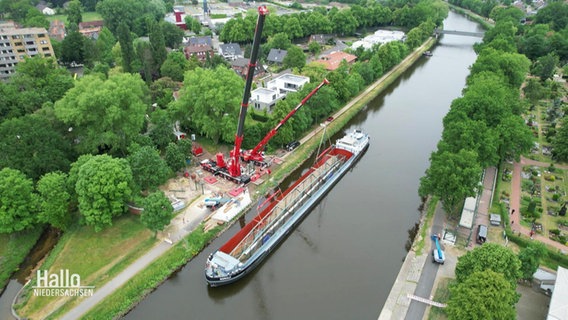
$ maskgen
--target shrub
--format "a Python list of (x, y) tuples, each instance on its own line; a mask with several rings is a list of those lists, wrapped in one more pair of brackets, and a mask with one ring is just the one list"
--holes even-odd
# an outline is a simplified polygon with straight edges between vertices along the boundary
[(560, 200), (560, 196), (559, 194), (555, 194), (552, 196), (552, 200), (558, 202)]
[(544, 177), (545, 180), (549, 181), (554, 182), (556, 178), (554, 175), (550, 174), (545, 174)]
[(558, 229), (551, 229), (549, 232), (552, 234), (556, 235), (556, 236), (560, 235), (560, 230)]

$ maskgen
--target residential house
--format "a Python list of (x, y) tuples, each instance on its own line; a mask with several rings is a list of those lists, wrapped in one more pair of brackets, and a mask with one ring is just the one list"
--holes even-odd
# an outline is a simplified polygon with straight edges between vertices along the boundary
[[(245, 78), (248, 72), (249, 62), (250, 64), (250, 59), (244, 58), (238, 58), (231, 62), (231, 67), (237, 74), (243, 78)], [(253, 79), (264, 76), (266, 72), (263, 66), (259, 63), (257, 63), (254, 74)]]
[(36, 5), (36, 8), (45, 15), (55, 15), (56, 13), (57, 12), (53, 9), (47, 6), (44, 1), (43, 1)]
[(272, 112), (274, 107), (278, 101), (284, 99), (285, 95), (279, 93), (277, 89), (263, 88), (261, 87), (251, 91), (250, 105), (252, 105), (255, 111), (261, 111), (265, 110), (270, 113)]
[(189, 45), (185, 47), (184, 46), (184, 51), (185, 57), (189, 60), (192, 56), (196, 56), (198, 60), (202, 63), (204, 63), (207, 59), (207, 57), (211, 58), (213, 57), (215, 53), (211, 46), (210, 46), (206, 44), (200, 44), (196, 45)]
[(50, 38), (53, 38), (59, 41), (61, 41), (65, 38), (66, 34), (66, 30), (64, 22), (60, 20), (55, 20), (51, 22), (50, 21), (50, 25), (48, 33)]
[(287, 95), (290, 92), (296, 92), (302, 88), (305, 84), (310, 82), (310, 78), (305, 76), (301, 76), (292, 74), (285, 74), (271, 80), (266, 84), (267, 88), (276, 89), (281, 94)]
[(351, 47), (354, 50), (361, 46), (367, 50), (371, 49), (374, 45), (379, 44), (383, 44), (394, 41), (404, 41), (406, 37), (405, 33), (401, 31), (383, 30), (377, 30), (375, 33), (353, 43)]
[(226, 44), (223, 44), (219, 45), (219, 55), (223, 57), (225, 60), (232, 61), (238, 58), (243, 58), (243, 54), (239, 44), (235, 43), (230, 43)]
[(266, 88), (258, 88), (252, 91), (251, 92), (250, 104), (254, 107), (255, 110), (260, 111), (266, 110), (268, 112), (272, 112), (274, 107), (279, 100), (285, 99), (288, 93), (292, 92), (296, 92), (301, 89), (304, 85), (310, 81), (309, 77), (301, 76), (290, 74), (284, 74), (268, 82)]
[(207, 45), (213, 48), (213, 44), (211, 36), (204, 36), (200, 37), (194, 37), (186, 39), (185, 38), (187, 45)]
[(8, 29), (0, 29), (0, 80), (8, 79), (15, 71), (16, 65), (27, 57), (32, 57), (38, 55), (46, 57), (54, 56), (54, 53), (47, 30), (43, 28), (12, 28)]
[(287, 54), (287, 52), (286, 50), (278, 49), (271, 49), (268, 56), (267, 60), (269, 63), (278, 64), (282, 64), (284, 59)]
[(104, 22), (101, 20), (95, 20), (97, 21), (83, 22), (79, 23), (79, 32), (86, 37), (93, 39), (97, 39), (100, 32), (101, 32)]
[(314, 34), (309, 37), (309, 39), (308, 43), (315, 42), (316, 42), (321, 45), (325, 45), (329, 43), (331, 41), (333, 41), (333, 35), (325, 34)]
[(327, 70), (332, 71), (338, 68), (344, 59), (348, 64), (352, 64), (357, 58), (357, 56), (340, 51), (336, 51), (331, 53), (327, 55), (322, 56), (321, 59), (314, 61), (315, 62), (324, 64)]

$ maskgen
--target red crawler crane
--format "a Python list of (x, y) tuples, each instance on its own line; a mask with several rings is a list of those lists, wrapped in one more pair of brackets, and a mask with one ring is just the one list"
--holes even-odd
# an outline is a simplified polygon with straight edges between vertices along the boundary
[(241, 169), (239, 161), (240, 159), (240, 151), (243, 138), (244, 129), (244, 125), (250, 97), (250, 91), (256, 67), (261, 38), (262, 31), (268, 10), (265, 6), (259, 6), (258, 11), (259, 15), (257, 21), (254, 37), (252, 48), (251, 56), (248, 69), (240, 112), (234, 148), (230, 155), (231, 159), (228, 168), (229, 174), (234, 178), (241, 176)]
[(280, 128), (310, 99), (320, 88), (329, 83), (328, 79), (325, 79), (315, 88), (293, 109), (272, 129), (268, 132), (266, 136), (262, 139), (254, 149), (248, 151), (244, 151), (242, 155), (243, 161), (248, 162), (253, 162), (258, 165), (266, 165), (262, 152), (267, 144), (277, 133)]

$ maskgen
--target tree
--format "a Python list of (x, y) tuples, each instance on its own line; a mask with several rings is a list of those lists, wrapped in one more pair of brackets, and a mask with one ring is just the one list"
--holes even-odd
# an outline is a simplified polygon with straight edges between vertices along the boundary
[(164, 37), (165, 45), (170, 48), (174, 49), (179, 47), (183, 40), (184, 32), (181, 28), (178, 27), (174, 24), (164, 21), (160, 21), (160, 23)]
[(502, 274), (507, 282), (509, 282), (514, 290), (516, 287), (517, 280), (521, 277), (521, 262), (514, 252), (508, 248), (495, 243), (486, 243), (480, 247), (477, 247), (473, 250), (458, 258), (455, 270), (456, 278), (459, 283), (465, 282), (474, 272), (485, 272), (489, 270)]
[(292, 47), (288, 48), (286, 56), (284, 57), (283, 64), (286, 68), (297, 68), (301, 70), (305, 65), (306, 63), (306, 57), (302, 50), (299, 47), (295, 46), (290, 46)]
[(171, 120), (170, 116), (167, 111), (160, 109), (156, 109), (151, 115), (151, 122), (149, 130), (149, 135), (152, 140), (156, 146), (160, 150), (164, 150), (169, 143), (174, 142), (175, 136), (173, 133), (173, 124)]
[(138, 75), (124, 74), (111, 75), (106, 81), (96, 76), (85, 76), (76, 82), (76, 86), (67, 93), (64, 98), (55, 104), (55, 115), (66, 124), (72, 127), (71, 135), (78, 140), (76, 146), (80, 153), (89, 153), (108, 152), (116, 154), (124, 154), (133, 137), (139, 134), (142, 128), (147, 107), (145, 99), (147, 88)]
[(132, 64), (135, 58), (134, 48), (131, 35), (130, 30), (127, 25), (123, 21), (118, 27), (118, 40), (120, 44), (121, 54), (122, 67), (125, 72), (132, 72)]
[(524, 55), (516, 53), (511, 53), (498, 51), (492, 48), (485, 48), (480, 53), (476, 61), (471, 68), (471, 75), (484, 71), (489, 71), (498, 73), (504, 75), (508, 84), (510, 84), (512, 88), (519, 88), (524, 80), (527, 73), (528, 73), (530, 62)]
[(357, 20), (353, 16), (350, 10), (341, 10), (331, 17), (331, 23), (333, 27), (335, 32), (341, 35), (352, 35), (355, 31), (358, 25)]
[(181, 52), (173, 51), (168, 54), (167, 58), (161, 66), (160, 71), (162, 76), (168, 77), (176, 81), (183, 81), (185, 71), (189, 70), (189, 61), (185, 57), (185, 55)]
[(79, 172), (76, 186), (76, 190), (78, 197), (79, 209), (83, 217), (86, 224), (94, 227), (95, 231), (100, 231), (106, 227), (112, 225), (112, 219), (122, 214), (126, 211), (126, 207), (125, 203), (129, 200), (132, 193), (132, 172), (126, 160), (122, 159), (113, 158), (107, 155), (94, 156), (81, 166)]
[(0, 150), (2, 150), (2, 156), (0, 156), (0, 167), (8, 167), (19, 170), (32, 179), (37, 180), (43, 175), (49, 172), (58, 170), (67, 171), (73, 156), (72, 147), (54, 127), (52, 123), (45, 117), (39, 114), (31, 114), (23, 117), (6, 120), (0, 124)]
[(53, 227), (61, 230), (65, 232), (71, 223), (71, 216), (69, 212), (69, 206), (71, 197), (67, 187), (67, 175), (62, 172), (59, 171), (55, 172), (51, 172), (41, 177), (37, 184), (37, 190), (40, 198), (38, 220), (43, 223), (48, 223)]
[(458, 152), (454, 153), (447, 151), (438, 151), (432, 154), (430, 159), (431, 163), (424, 176), (420, 180), (419, 195), (424, 196), (429, 194), (439, 196), (442, 202), (444, 210), (450, 215), (457, 215), (463, 201), (466, 197), (473, 196), (478, 185), (482, 170), (477, 159), (477, 154), (473, 151), (463, 149)]
[(96, 6), (96, 11), (101, 14), (105, 22), (105, 26), (109, 28), (113, 34), (120, 38), (119, 25), (124, 23), (128, 30), (133, 30), (133, 23), (137, 17), (144, 15), (144, 4), (149, 1), (125, 0), (105, 0), (99, 2)]
[(527, 247), (521, 249), (518, 255), (518, 257), (521, 262), (521, 270), (522, 278), (526, 280), (532, 280), (534, 274), (537, 270), (539, 266), (540, 262), (542, 258), (546, 257), (547, 253), (546, 247), (540, 242), (534, 241), (531, 241)]
[(165, 41), (163, 31), (160, 24), (156, 23), (152, 23), (149, 38), (153, 61), (153, 71), (159, 72), (162, 65), (166, 59), (168, 54), (166, 50)]
[(186, 155), (175, 143), (171, 142), (166, 146), (165, 156), (165, 160), (169, 167), (173, 172), (177, 172), (183, 168), (186, 164)]
[(134, 182), (139, 186), (142, 191), (151, 190), (155, 190), (156, 188), (167, 180), (171, 173), (171, 172), (167, 164), (160, 156), (159, 152), (155, 148), (147, 146), (138, 147), (128, 158), (132, 172)]
[(114, 63), (114, 59), (112, 55), (112, 49), (117, 42), (116, 38), (114, 37), (112, 33), (107, 27), (103, 27), (96, 41), (96, 47), (99, 61), (107, 64), (111, 67)]
[(239, 104), (244, 84), (243, 80), (233, 71), (224, 67), (218, 67), (213, 70), (198, 68), (186, 73), (183, 87), (180, 91), (180, 98), (170, 106), (175, 115), (173, 121), (179, 120), (184, 127), (194, 128), (200, 134), (212, 139), (216, 144), (221, 139), (227, 142), (234, 142), (234, 133), (236, 129), (235, 120), (239, 113)]
[(528, 78), (526, 84), (523, 88), (523, 92), (526, 98), (534, 105), (540, 100), (545, 98), (546, 94), (546, 91), (540, 81), (535, 78)]
[(60, 60), (64, 63), (69, 64), (74, 62), (75, 63), (83, 64), (85, 61), (85, 41), (89, 41), (77, 30), (71, 32), (63, 39), (62, 44), (62, 54)]
[(518, 296), (515, 291), (515, 287), (510, 284), (501, 274), (490, 270), (484, 270), (472, 273), (468, 278), (452, 287), (450, 287), (450, 295), (445, 312), (450, 320), (482, 320), (495, 319), (504, 320), (508, 319), (512, 320), (516, 319), (515, 305), (518, 300)]
[(73, 25), (71, 24), (78, 26), (82, 21), (82, 10), (83, 12), (82, 6), (79, 0), (73, 0), (69, 2), (67, 9), (67, 19), (68, 25)]
[(314, 55), (318, 55), (321, 52), (322, 48), (320, 44), (316, 41), (312, 41), (308, 44), (308, 48), (310, 52)]
[(13, 108), (18, 110), (14, 110), (13, 115), (22, 115), (33, 112), (40, 108), (45, 102), (54, 102), (60, 99), (74, 84), (73, 79), (70, 74), (66, 69), (59, 66), (54, 58), (44, 58), (39, 55), (31, 58), (26, 58), (16, 66), (16, 74), (11, 78), (10, 85), (13, 85), (17, 91)]
[(9, 233), (18, 232), (33, 227), (37, 210), (38, 201), (37, 196), (33, 191), (33, 185), (32, 180), (26, 177), (23, 173), (18, 170), (9, 168), (5, 168), (0, 171), (0, 233)]
[(173, 208), (169, 200), (162, 191), (157, 191), (146, 197), (143, 204), (144, 208), (140, 217), (140, 221), (149, 229), (154, 232), (154, 237), (157, 237), (157, 232), (163, 230), (170, 222), (173, 216)]
[(537, 76), (539, 76), (542, 81), (552, 78), (555, 72), (556, 67), (559, 63), (559, 59), (557, 55), (553, 53), (550, 53), (542, 57), (539, 57), (535, 64), (533, 66), (531, 73)]
[(292, 44), (288, 34), (282, 32), (276, 34), (269, 39), (268, 44), (268, 48), (271, 49), (278, 49), (287, 50)]
[(49, 29), (50, 22), (47, 19), (39, 10), (31, 6), (26, 15), (24, 25), (26, 27), (38, 27), (42, 28)]

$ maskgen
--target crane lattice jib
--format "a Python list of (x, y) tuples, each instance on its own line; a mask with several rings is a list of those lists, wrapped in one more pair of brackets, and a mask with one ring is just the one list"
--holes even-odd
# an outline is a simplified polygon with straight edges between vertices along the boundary
[(250, 91), (256, 67), (261, 38), (262, 31), (268, 10), (264, 5), (257, 8), (259, 13), (256, 26), (251, 54), (250, 60), (248, 68), (242, 102), (239, 117), (237, 131), (235, 138), (235, 143), (233, 151), (231, 155), (231, 162), (229, 166), (229, 172), (232, 177), (237, 177), (241, 176), (241, 170), (239, 162), (240, 154), (240, 149), (243, 138), (244, 126), (250, 95)]
[(269, 141), (288, 120), (322, 87), (327, 84), (329, 84), (329, 80), (325, 79), (305, 97), (296, 107), (289, 112), (287, 116), (280, 121), (275, 128), (271, 129), (267, 134), (261, 141), (250, 153), (249, 157), (254, 159), (254, 157), (258, 155), (264, 148)]

